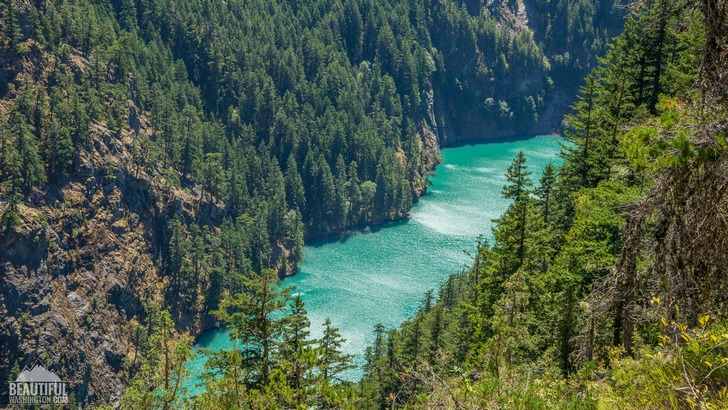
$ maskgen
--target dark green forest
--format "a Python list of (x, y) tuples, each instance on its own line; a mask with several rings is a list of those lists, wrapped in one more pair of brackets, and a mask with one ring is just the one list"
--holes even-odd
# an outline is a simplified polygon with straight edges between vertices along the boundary
[[(117, 376), (126, 389), (115, 403), (74, 385), (74, 401), (125, 408), (648, 408), (722, 408), (728, 399), (725, 308), (726, 156), (726, 3), (722, 0), (641, 1), (625, 8), (597, 0), (471, 1), (276, 0), (182, 1), (175, 0), (37, 1), (4, 0), (0, 8), (0, 192), (3, 242), (15, 240), (29, 224), (28, 208), (96, 171), (107, 187), (124, 178), (149, 182), (154, 210), (133, 213), (155, 215), (150, 254), (159, 277), (159, 295), (138, 301), (133, 312), (121, 310), (128, 323), (128, 354), (119, 361)], [(355, 384), (339, 377), (351, 364), (337, 329), (328, 321), (322, 339), (311, 339), (304, 303), (279, 281), (300, 259), (304, 240), (339, 234), (350, 228), (403, 218), (428, 185), (428, 173), (439, 163), (439, 147), (473, 139), (473, 130), (490, 129), (495, 136), (564, 129), (563, 165), (532, 174), (522, 153), (513, 160), (502, 195), (513, 204), (497, 222), (492, 241), (480, 237), (471, 267), (425, 295), (419, 312), (398, 329), (375, 328), (363, 379)], [(190, 398), (184, 387), (193, 350), (188, 318), (201, 314), (227, 327), (242, 344), (235, 349), (212, 353), (205, 376), (206, 393)], [(128, 167), (108, 159), (101, 170), (88, 170), (99, 145), (128, 140)], [(77, 211), (63, 222), (69, 238), (62, 246), (72, 255), (84, 245), (87, 215)], [(19, 355), (8, 348), (0, 374), (17, 373)], [(3, 347), (16, 346), (9, 326), (0, 339)], [(28, 312), (12, 311), (13, 323), (28, 322)], [(574, 102), (567, 116), (560, 107)]]
[[(338, 353), (329, 361), (329, 328), (322, 340), (309, 340), (302, 301), (287, 296), (291, 289), (256, 290), (255, 296), (236, 296), (224, 307), (244, 314), (242, 321), (226, 310), (218, 314), (253, 346), (274, 346), (266, 358), (267, 348), (219, 353), (208, 365), (212, 373), (225, 376), (208, 380), (206, 393), (186, 405), (203, 408), (392, 408), (723, 408), (728, 400), (724, 270), (725, 187), (725, 98), (715, 83), (696, 81), (706, 71), (708, 24), (693, 3), (653, 2), (630, 15), (624, 33), (611, 44), (598, 66), (586, 76), (572, 112), (565, 119), (564, 166), (548, 166), (538, 176), (528, 170), (528, 159), (520, 152), (508, 170), (502, 195), (513, 204), (497, 222), (492, 242), (480, 237), (470, 270), (451, 276), (440, 288), (424, 295), (419, 312), (397, 329), (374, 328), (375, 342), (366, 351), (365, 377), (357, 384), (337, 381), (327, 369), (344, 369), (349, 361)], [(277, 310), (288, 314), (269, 322), (269, 342), (254, 320)], [(711, 238), (696, 237), (689, 225), (707, 215)], [(255, 300), (267, 292), (278, 297), (268, 305)], [(138, 403), (140, 391), (127, 390), (128, 403)], [(700, 100), (709, 99), (717, 105), (707, 113)], [(695, 248), (680, 248), (686, 239), (700, 242)]]
[(725, 304), (725, 187), (726, 162), (725, 82), (710, 71), (725, 72), (725, 52), (712, 47), (725, 47), (726, 5), (715, 6), (721, 13), (705, 16), (706, 3), (656, 1), (639, 3), (626, 22), (625, 32), (612, 43), (598, 65), (585, 78), (572, 114), (565, 116), (563, 167), (546, 166), (542, 174), (531, 173), (522, 152), (512, 162), (502, 196), (513, 201), (509, 210), (497, 220), (493, 242), (480, 239), (471, 269), (449, 278), (437, 291), (425, 294), (418, 313), (397, 329), (375, 328), (375, 344), (368, 349), (366, 373), (360, 384), (362, 408), (656, 408), (719, 409), (728, 405)]
[[(573, 73), (585, 73), (622, 22), (609, 2), (583, 1), (537, 2), (533, 13), (541, 17), (535, 34), (515, 16), (516, 2), (495, 3), (487, 7), (450, 1), (196, 1), (62, 1), (34, 2), (7, 0), (2, 2), (2, 59), (8, 61), (0, 85), (3, 102), (0, 112), (0, 183), (3, 195), (2, 223), (8, 233), (23, 222), (17, 206), (54, 187), (63, 188), (88, 170), (87, 161), (99, 133), (119, 139), (131, 138), (132, 170), (119, 170), (112, 160), (103, 169), (109, 181), (121, 172), (152, 175), (158, 201), (169, 202), (178, 189), (191, 189), (200, 197), (193, 216), (167, 209), (166, 226), (155, 230), (155, 263), (168, 281), (164, 304), (177, 316), (216, 309), (224, 289), (236, 293), (243, 290), (243, 279), (272, 266), (283, 275), (294, 272), (304, 240), (341, 233), (349, 228), (403, 218), (427, 185), (427, 173), (439, 162), (439, 146), (457, 142), (458, 124), (490, 124), (491, 128), (517, 133), (533, 129), (555, 94), (568, 94)], [(72, 231), (81, 229), (84, 217), (80, 214), (67, 223)], [(212, 210), (219, 204), (225, 208), (221, 216)], [(580, 49), (573, 56), (565, 50)]]

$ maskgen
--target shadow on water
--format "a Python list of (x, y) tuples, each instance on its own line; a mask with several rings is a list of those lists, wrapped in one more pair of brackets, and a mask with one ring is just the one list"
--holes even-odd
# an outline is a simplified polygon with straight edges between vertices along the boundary
[(359, 235), (365, 235), (377, 233), (384, 229), (392, 228), (410, 223), (410, 217), (398, 220), (386, 222), (382, 224), (373, 226), (363, 226), (351, 229), (342, 235), (335, 236), (331, 236), (324, 238), (312, 240), (306, 242), (306, 247), (319, 248), (328, 245), (338, 243), (345, 244), (352, 238)]
[(216, 333), (222, 332), (226, 332), (226, 326), (221, 326), (204, 331), (196, 337), (194, 343), (196, 347), (203, 349), (207, 349), (211, 348), (215, 341)]
[[(474, 147), (489, 144), (521, 142), (534, 139), (537, 136), (531, 135), (517, 135), (519, 136), (496, 137), (484, 139), (464, 140), (445, 145), (441, 148), (445, 149), (468, 147)], [(539, 137), (547, 137), (560, 138), (560, 134), (554, 134), (550, 135), (539, 135)]]

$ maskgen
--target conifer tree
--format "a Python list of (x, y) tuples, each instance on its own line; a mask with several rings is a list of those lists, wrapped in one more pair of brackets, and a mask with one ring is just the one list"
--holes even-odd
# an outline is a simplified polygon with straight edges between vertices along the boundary
[(178, 408), (184, 405), (187, 395), (186, 380), (192, 372), (186, 367), (188, 362), (194, 358), (194, 353), (192, 347), (193, 339), (187, 335), (176, 338), (174, 336), (174, 323), (168, 311), (160, 311), (155, 329), (149, 340), (150, 348), (146, 355), (139, 371), (132, 380), (129, 388), (125, 391), (122, 403), (122, 409), (157, 408), (168, 410)]
[(353, 160), (349, 165), (347, 180), (348, 194), (347, 194), (350, 202), (349, 207), (349, 214), (348, 219), (353, 223), (357, 223), (360, 217), (360, 213), (363, 201), (362, 197), (361, 184), (358, 174), (358, 164)]
[(331, 321), (328, 317), (323, 323), (324, 331), (323, 336), (318, 342), (319, 355), (318, 366), (322, 375), (324, 382), (330, 382), (338, 379), (338, 377), (342, 372), (355, 367), (351, 363), (353, 356), (342, 352), (341, 347), (345, 341), (341, 336), (338, 329), (331, 324)]
[(312, 371), (316, 363), (316, 355), (313, 348), (314, 341), (309, 339), (310, 333), (310, 322), (307, 317), (307, 313), (300, 295), (295, 295), (290, 305), (290, 313), (285, 319), (282, 332), (282, 342), (279, 354), (282, 362), (281, 366), (286, 373), (288, 381), (294, 393), (294, 399), (300, 406), (306, 396), (310, 394), (309, 389), (313, 382)]
[(504, 283), (504, 291), (501, 299), (497, 302), (492, 320), (494, 332), (494, 336), (492, 340), (492, 346), (495, 363), (493, 368), (498, 369), (502, 366), (509, 367), (522, 360), (527, 358), (535, 344), (532, 339), (529, 320), (531, 320), (527, 310), (531, 292), (525, 270), (520, 269)]
[(36, 146), (36, 142), (33, 134), (32, 127), (27, 124), (23, 121), (19, 119), (13, 129), (15, 136), (15, 151), (17, 155), (15, 163), (17, 174), (19, 178), (19, 188), (24, 195), (29, 195), (32, 189), (45, 183), (46, 177), (44, 167)]
[(295, 157), (292, 152), (288, 158), (286, 168), (285, 179), (286, 197), (289, 208), (297, 210), (302, 213), (305, 209), (306, 203), (306, 198), (302, 179), (301, 178), (296, 161)]
[(350, 211), (349, 209), (351, 204), (348, 198), (348, 185), (346, 171), (346, 167), (343, 156), (339, 155), (336, 162), (335, 171), (336, 200), (334, 207), (334, 222), (337, 229), (348, 227), (350, 223), (349, 219)]
[(575, 191), (580, 187), (593, 187), (603, 178), (604, 170), (596, 167), (596, 161), (600, 154), (600, 146), (597, 111), (599, 108), (596, 104), (599, 80), (596, 72), (592, 72), (585, 78), (585, 85), (581, 88), (578, 100), (573, 106), (574, 114), (566, 116), (565, 120), (568, 125), (564, 132), (564, 137), (571, 145), (564, 144), (562, 148), (567, 164), (564, 168), (565, 177), (576, 179), (570, 184)]
[[(497, 233), (501, 233), (500, 238), (501, 245), (506, 245), (510, 242), (515, 242), (515, 255), (519, 264), (523, 263), (525, 255), (525, 245), (527, 225), (530, 202), (530, 188), (532, 185), (530, 178), (531, 172), (527, 170), (526, 159), (521, 150), (514, 159), (506, 174), (506, 178), (508, 182), (503, 188), (502, 197), (514, 200), (512, 207), (499, 220), (502, 225), (498, 227)], [(508, 233), (507, 229), (512, 229), (514, 234)], [(496, 234), (496, 240), (499, 241), (499, 235)]]
[(557, 176), (557, 172), (553, 162), (549, 162), (544, 168), (539, 186), (537, 187), (536, 192), (539, 198), (542, 211), (543, 219), (547, 224), (549, 221), (549, 217), (552, 211), (553, 191)]
[(167, 272), (171, 279), (171, 284), (173, 289), (179, 289), (181, 279), (180, 276), (185, 264), (185, 260), (187, 253), (187, 243), (184, 235), (181, 221), (178, 215), (172, 219), (169, 223), (170, 238), (167, 264), (166, 268)]
[[(388, 386), (387, 375), (391, 372), (395, 372), (394, 363), (387, 360), (387, 355), (395, 356), (394, 352), (389, 353), (387, 344), (393, 339), (384, 340), (386, 336), (384, 326), (380, 323), (375, 325), (373, 332), (375, 337), (373, 343), (366, 348), (365, 355), (366, 364), (363, 370), (367, 376), (367, 380), (363, 387), (367, 392), (366, 397), (373, 399), (372, 407), (382, 409), (386, 408), (387, 402), (387, 394)], [(394, 349), (393, 344), (390, 348)]]
[(439, 305), (434, 307), (429, 331), (429, 353), (428, 360), (431, 365), (435, 365), (439, 354), (444, 345), (444, 317), (443, 307)]
[(69, 169), (73, 162), (75, 152), (72, 139), (69, 131), (66, 127), (62, 127), (55, 124), (52, 124), (43, 148), (45, 162), (47, 166), (48, 175), (48, 179), (54, 182), (57, 182), (68, 176)]
[(284, 328), (285, 319), (276, 316), (290, 301), (290, 294), (291, 288), (280, 288), (280, 280), (276, 272), (271, 269), (265, 269), (260, 273), (244, 281), (246, 291), (232, 296), (224, 297), (217, 311), (213, 312), (219, 319), (228, 324), (231, 331), (230, 338), (240, 343), (241, 347), (238, 353), (241, 357), (242, 364), (249, 371), (249, 377), (246, 383), (250, 388), (264, 386), (268, 384), (272, 368), (275, 364), (275, 359), (280, 349), (280, 338)]
[(17, 48), (18, 44), (23, 41), (23, 35), (18, 20), (16, 7), (13, 0), (5, 0), (5, 11), (6, 9), (4, 34), (10, 41), (10, 45)]
[(529, 189), (532, 184), (530, 180), (531, 171), (530, 173), (526, 164), (526, 158), (523, 152), (520, 150), (507, 170), (506, 177), (508, 184), (503, 187), (502, 197), (506, 199), (511, 199), (515, 201), (521, 200), (525, 195), (529, 194)]
[(14, 148), (9, 127), (4, 116), (0, 115), (0, 181), (4, 182), (6, 178), (10, 173), (11, 163), (10, 159), (14, 156)]

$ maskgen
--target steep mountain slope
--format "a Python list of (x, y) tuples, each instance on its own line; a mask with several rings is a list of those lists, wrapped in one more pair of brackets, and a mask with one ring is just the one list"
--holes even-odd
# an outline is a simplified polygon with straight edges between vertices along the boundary
[[(114, 403), (146, 354), (158, 309), (169, 310), (179, 332), (196, 332), (213, 324), (208, 312), (217, 308), (224, 293), (245, 290), (244, 279), (271, 266), (282, 276), (294, 273), (304, 239), (339, 233), (348, 228), (402, 218), (426, 187), (426, 173), (439, 162), (439, 146), (468, 139), (557, 130), (572, 85), (568, 74), (588, 68), (602, 48), (602, 40), (619, 27), (619, 17), (598, 1), (524, 2), (380, 1), (285, 1), (239, 0), (224, 2), (159, 0), (93, 1), (43, 1), (5, 0), (0, 7), (0, 207), (3, 222), (0, 234), (0, 306), (2, 313), (0, 376), (4, 380), (39, 357), (69, 382), (79, 403)], [(590, 44), (573, 59), (564, 55), (577, 42)], [(548, 29), (551, 14), (568, 24)]]
[(567, 112), (578, 90), (578, 78), (582, 78), (596, 63), (596, 57), (604, 54), (609, 41), (621, 31), (623, 10), (613, 1), (570, 0), (548, 1), (537, 0), (507, 1), (461, 1), (460, 6), (447, 2), (430, 2), (431, 20), (430, 31), (433, 45), (440, 53), (442, 65), (436, 73), (434, 84), (439, 122), (443, 125), (442, 139), (447, 144), (456, 144), (461, 141), (543, 133), (559, 132), (563, 115)]
[[(64, 380), (71, 384), (79, 401), (117, 401), (124, 385), (123, 369), (126, 361), (139, 354), (130, 334), (150, 302), (163, 306), (170, 282), (159, 262), (159, 254), (166, 252), (169, 219), (177, 214), (182, 220), (220, 226), (224, 212), (222, 204), (201, 198), (200, 188), (171, 186), (159, 175), (171, 171), (161, 167), (146, 168), (135, 161), (135, 149), (149, 142), (151, 126), (145, 116), (136, 116), (133, 104), (129, 102), (129, 120), (139, 130), (129, 129), (114, 135), (104, 124), (91, 120), (88, 124), (87, 142), (79, 148), (69, 169), (70, 176), (61, 183), (33, 189), (26, 199), (15, 203), (13, 215), (8, 210), (6, 201), (0, 249), (2, 277), (0, 284), (0, 301), (2, 312), (0, 343), (2, 347), (3, 378), (7, 379), (12, 366), (22, 367), (40, 358), (47, 366), (59, 367)], [(60, 62), (35, 42), (26, 42), (29, 50), (25, 56), (14, 60), (19, 70), (12, 85), (28, 83), (46, 83), (50, 75), (49, 68)], [(201, 310), (195, 308), (176, 317), (180, 328), (196, 332), (210, 323)], [(91, 62), (75, 53), (62, 66), (69, 71), (81, 73)], [(294, 262), (275, 257), (270, 263), (292, 272)], [(3, 112), (8, 108), (4, 100), (0, 107)]]
[(508, 170), (502, 196), (514, 202), (496, 224), (493, 241), (479, 242), (471, 268), (447, 279), (437, 291), (425, 294), (419, 311), (397, 329), (374, 328), (375, 342), (367, 351), (365, 375), (359, 385), (364, 400), (359, 408), (422, 408), (657, 409), (670, 408), (715, 409), (728, 407), (728, 308), (726, 304), (728, 253), (728, 142), (728, 94), (725, 89), (728, 70), (728, 5), (724, 0), (636, 2), (622, 35), (617, 37), (598, 66), (586, 76), (572, 115), (567, 114), (562, 168), (546, 167), (541, 175), (532, 174), (525, 154), (519, 153)]

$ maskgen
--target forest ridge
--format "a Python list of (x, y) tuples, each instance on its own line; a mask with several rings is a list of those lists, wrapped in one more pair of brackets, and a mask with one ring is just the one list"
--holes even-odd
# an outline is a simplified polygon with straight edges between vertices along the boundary
[[(629, 407), (718, 406), (725, 402), (724, 306), (719, 297), (724, 293), (725, 63), (726, 6), (724, 1), (643, 1), (622, 9), (607, 1), (367, 1), (25, 1), (5, 0), (0, 7), (0, 157), (2, 350), (0, 373), (5, 380), (40, 356), (71, 384), (75, 403), (132, 408), (220, 407), (283, 408), (495, 407), (600, 407), (623, 397)], [(494, 244), (480, 243), (471, 271), (450, 278), (438, 293), (426, 295), (421, 311), (397, 330), (375, 329), (376, 342), (368, 351), (364, 379), (357, 385), (337, 379), (351, 359), (340, 353), (341, 337), (329, 322), (322, 340), (310, 340), (304, 305), (280, 286), (279, 277), (295, 272), (304, 240), (343, 232), (351, 227), (402, 218), (427, 187), (428, 172), (439, 163), (439, 147), (470, 139), (560, 130), (563, 125), (566, 140), (563, 168), (548, 167), (535, 181), (522, 154), (514, 160), (502, 195), (514, 203), (498, 222)], [(185, 364), (191, 357), (191, 335), (222, 321), (247, 345), (245, 349), (217, 352), (208, 363), (205, 394), (192, 400), (184, 392)], [(577, 93), (574, 79), (586, 76), (571, 114), (560, 120)], [(645, 375), (647, 384), (631, 386), (631, 374)]]

